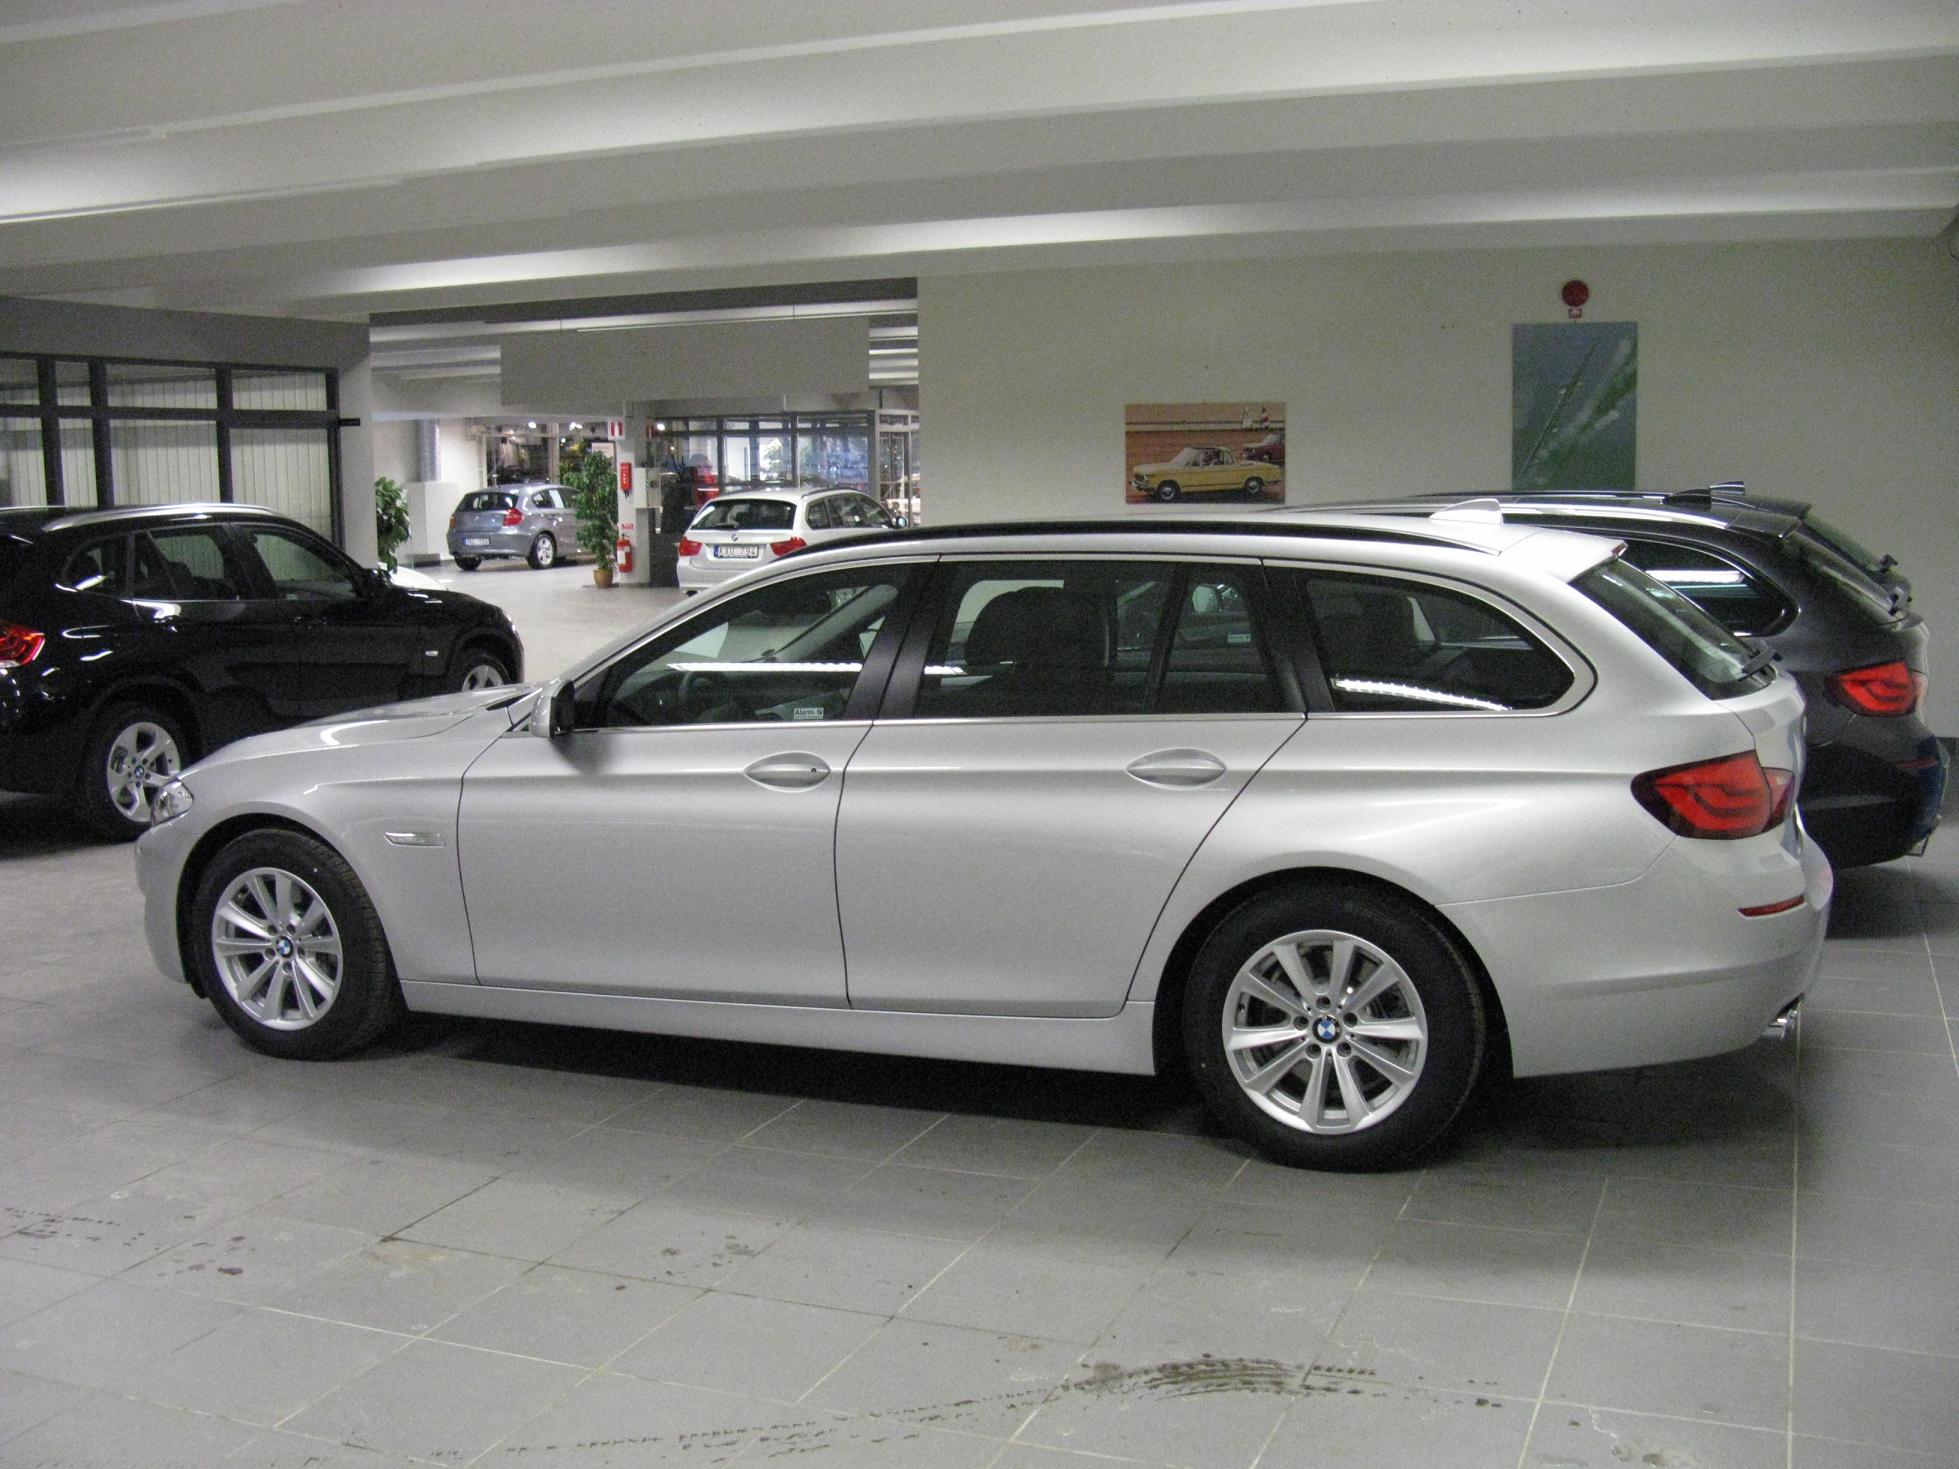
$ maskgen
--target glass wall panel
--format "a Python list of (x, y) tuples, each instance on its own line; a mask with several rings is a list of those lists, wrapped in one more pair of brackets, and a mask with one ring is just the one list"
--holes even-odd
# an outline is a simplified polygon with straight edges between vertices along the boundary
[(723, 477), (724, 486), (733, 487), (747, 484), (755, 478), (755, 468), (752, 454), (753, 444), (747, 436), (731, 434), (724, 440)]
[(217, 406), (215, 369), (183, 365), (153, 365), (110, 362), (107, 366), (109, 406), (130, 407), (215, 410)]
[(0, 404), (39, 404), (38, 369), (36, 360), (23, 358), (0, 358)]
[(275, 371), (238, 369), (233, 374), (233, 408), (241, 410), (325, 411), (328, 407), (326, 374), (322, 371)]
[(89, 406), (92, 402), (88, 362), (64, 360), (55, 362), (57, 385), (57, 403), (62, 406)]
[(45, 464), (42, 451), (41, 420), (37, 418), (0, 418), (0, 507), (38, 506), (47, 504)]
[(215, 422), (181, 421), (113, 421), (110, 428), (112, 477), (116, 503), (123, 505), (218, 501), (220, 497)]
[(327, 429), (232, 429), (232, 488), (236, 503), (263, 506), (290, 517), (330, 538), (333, 534), (331, 465)]
[(61, 423), (59, 439), (63, 481), (63, 504), (75, 507), (90, 507), (99, 503), (96, 469), (96, 459), (92, 426), (85, 420), (66, 420)]

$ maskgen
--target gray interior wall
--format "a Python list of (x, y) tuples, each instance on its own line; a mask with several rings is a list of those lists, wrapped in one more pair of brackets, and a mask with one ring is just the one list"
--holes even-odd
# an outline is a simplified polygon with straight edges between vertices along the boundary
[(867, 382), (868, 323), (860, 317), (724, 323), (654, 328), (511, 335), (501, 339), (503, 402), (613, 403), (686, 398), (767, 398), (787, 394), (862, 393)]
[(1959, 268), (1940, 239), (1748, 245), (1619, 247), (1275, 259), (927, 278), (920, 281), (925, 504), (930, 521), (1123, 513), (1125, 403), (1269, 400), (1286, 405), (1289, 502), (1506, 487), (1510, 473), (1511, 324), (1566, 319), (1558, 287), (1573, 276), (1591, 284), (1587, 318), (1639, 323), (1638, 484), (1669, 489), (1740, 477), (1758, 492), (1805, 498), (1908, 568), (1934, 639), (1930, 711), (1940, 733), (1959, 733)]

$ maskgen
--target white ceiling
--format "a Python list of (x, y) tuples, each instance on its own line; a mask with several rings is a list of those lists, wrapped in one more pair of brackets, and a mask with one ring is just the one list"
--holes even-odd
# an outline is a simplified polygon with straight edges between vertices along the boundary
[(7, 0), (0, 4), (0, 292), (165, 306), (345, 317), (459, 306), (1114, 260), (1379, 249), (1936, 234), (1959, 207), (1959, 3), (1949, 0), (577, 0)]

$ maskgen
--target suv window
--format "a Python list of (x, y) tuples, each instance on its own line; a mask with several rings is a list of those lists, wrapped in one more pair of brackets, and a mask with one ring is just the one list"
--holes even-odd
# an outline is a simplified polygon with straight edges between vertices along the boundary
[(349, 601), (358, 597), (358, 590), (347, 566), (299, 538), (284, 531), (261, 527), (244, 527), (244, 535), (261, 560), (278, 597), (291, 601)]
[(1731, 697), (1765, 685), (1772, 676), (1764, 659), (1756, 660), (1728, 631), (1683, 594), (1644, 573), (1620, 558), (1599, 564), (1576, 579), (1571, 585), (1613, 614), (1701, 692), (1711, 698)]
[(578, 727), (629, 727), (837, 719), (844, 712), (871, 647), (908, 573), (905, 567), (855, 569), (802, 577), (760, 588), (712, 609), (630, 652), (577, 685)]
[(57, 585), (64, 590), (114, 596), (123, 594), (127, 537), (119, 535), (87, 543), (71, 555), (57, 579)]
[(1257, 569), (1234, 566), (1087, 560), (1018, 563), (978, 562), (954, 566), (926, 658), (915, 712), (918, 717), (963, 718), (1105, 716), (1163, 713), (1266, 712), (1286, 708), (1256, 606)]
[(1545, 708), (1556, 702), (1572, 685), (1572, 671), (1524, 627), (1482, 599), (1432, 584), (1393, 577), (1313, 570), (1277, 571), (1297, 579), (1311, 614), (1320, 661), (1335, 710), (1344, 712), (1499, 713)]
[(127, 594), (133, 598), (170, 601), (236, 600), (242, 598), (247, 581), (220, 532), (208, 527), (188, 527), (140, 533), (133, 541), (134, 564)]
[(1628, 538), (1624, 559), (1661, 583), (1679, 590), (1733, 633), (1742, 636), (1764, 636), (1780, 630), (1794, 612), (1792, 606), (1780, 592), (1761, 577), (1728, 560), (1704, 550), (1665, 542)]

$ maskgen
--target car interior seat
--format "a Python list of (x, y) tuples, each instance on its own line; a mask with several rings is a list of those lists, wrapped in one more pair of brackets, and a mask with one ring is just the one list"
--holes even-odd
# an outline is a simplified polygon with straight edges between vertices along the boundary
[(993, 598), (976, 617), (965, 643), (965, 665), (970, 671), (997, 670), (972, 690), (990, 711), (1007, 714), (1041, 715), (1100, 711), (1110, 700), (1110, 634), (1102, 606), (1087, 594), (1051, 587), (1022, 587)]

